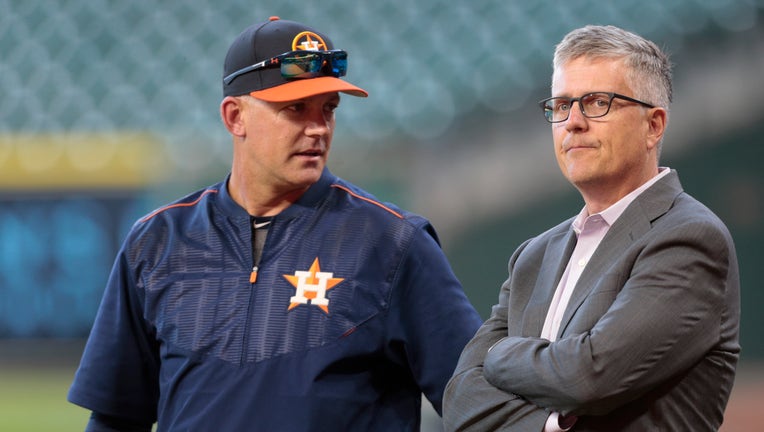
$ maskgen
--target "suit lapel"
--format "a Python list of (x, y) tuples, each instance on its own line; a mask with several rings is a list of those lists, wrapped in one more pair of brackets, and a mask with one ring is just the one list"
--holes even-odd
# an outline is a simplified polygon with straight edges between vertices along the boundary
[(633, 201), (610, 228), (600, 244), (597, 248), (580, 277), (572, 294), (562, 319), (557, 337), (561, 338), (567, 326), (576, 312), (599, 280), (613, 263), (613, 257), (618, 255), (633, 242), (649, 231), (653, 220), (659, 217), (669, 210), (676, 197), (682, 190), (676, 171), (672, 170), (669, 174), (647, 189)]
[(568, 230), (554, 235), (549, 241), (539, 271), (539, 275), (531, 297), (525, 311), (522, 331), (525, 336), (538, 337), (541, 333), (548, 310), (555, 291), (576, 243), (576, 236), (570, 227)]

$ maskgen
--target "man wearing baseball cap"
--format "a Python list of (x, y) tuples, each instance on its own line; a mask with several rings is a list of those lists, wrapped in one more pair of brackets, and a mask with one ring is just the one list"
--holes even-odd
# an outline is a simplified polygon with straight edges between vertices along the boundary
[(93, 411), (88, 431), (149, 431), (156, 421), (158, 431), (419, 431), (422, 393), (440, 414), (443, 391), (462, 349), (481, 324), (440, 248), (435, 230), (426, 219), (377, 200), (372, 195), (333, 175), (326, 167), (335, 125), (334, 113), (342, 94), (365, 97), (368, 92), (342, 79), (348, 68), (348, 53), (334, 48), (327, 36), (303, 24), (276, 18), (247, 28), (231, 45), (224, 63), (221, 117), (234, 142), (231, 172), (224, 180), (151, 212), (136, 222), (118, 253), (99, 311), (69, 395), (70, 401)]

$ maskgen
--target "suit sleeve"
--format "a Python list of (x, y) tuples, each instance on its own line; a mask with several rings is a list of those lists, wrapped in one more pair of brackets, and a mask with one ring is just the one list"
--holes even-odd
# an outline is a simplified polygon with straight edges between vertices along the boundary
[[(654, 389), (690, 368), (704, 357), (720, 340), (720, 323), (727, 307), (725, 300), (726, 281), (734, 248), (724, 230), (714, 224), (695, 221), (658, 233), (631, 257), (617, 257), (618, 262), (609, 273), (600, 275), (595, 288), (576, 313), (570, 323), (573, 329), (554, 342), (539, 338), (508, 337), (496, 344), (485, 358), (485, 375), (488, 382), (505, 391), (520, 394), (533, 403), (564, 413), (599, 415), (605, 414)], [(576, 328), (576, 319), (587, 320), (587, 314), (595, 320), (593, 326)], [(607, 298), (610, 292), (614, 298), (611, 304)]]
[(447, 386), (444, 398), (443, 418), (445, 431), (470, 431), (479, 432), (493, 430), (541, 431), (550, 413), (513, 393), (497, 387), (487, 381), (484, 375), (484, 360), (488, 351), (508, 335), (507, 321), (509, 294), (509, 289), (513, 264), (523, 247), (522, 245), (510, 260), (509, 268), (510, 278), (503, 285), (500, 292), (498, 304), (494, 306), (490, 317), (481, 327), (462, 352), (454, 374)]

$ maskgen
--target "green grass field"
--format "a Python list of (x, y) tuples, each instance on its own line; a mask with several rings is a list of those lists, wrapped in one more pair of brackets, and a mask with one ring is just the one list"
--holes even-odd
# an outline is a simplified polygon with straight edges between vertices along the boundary
[(22, 366), (4, 366), (0, 371), (0, 431), (7, 432), (68, 432), (83, 431), (89, 416), (89, 411), (66, 402), (66, 395), (74, 373), (72, 368), (37, 367), (29, 368)]
[[(0, 340), (0, 432), (82, 432), (91, 412), (67, 402), (66, 396), (81, 354), (84, 341)], [(764, 398), (764, 363), (743, 363), (739, 369), (735, 387), (720, 432), (750, 432), (757, 429), (760, 422), (758, 418)], [(423, 419), (422, 432), (439, 430), (437, 417), (428, 424), (426, 415)]]

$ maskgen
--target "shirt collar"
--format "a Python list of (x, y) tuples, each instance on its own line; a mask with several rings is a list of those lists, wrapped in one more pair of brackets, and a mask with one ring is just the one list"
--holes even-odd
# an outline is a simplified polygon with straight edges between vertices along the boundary
[(642, 185), (631, 192), (606, 209), (594, 215), (589, 215), (585, 205), (573, 221), (572, 226), (576, 234), (580, 234), (586, 220), (592, 216), (599, 215), (610, 227), (614, 223), (631, 203), (642, 193), (660, 179), (667, 175), (671, 170), (667, 167), (659, 167), (659, 171), (657, 175), (650, 179)]

